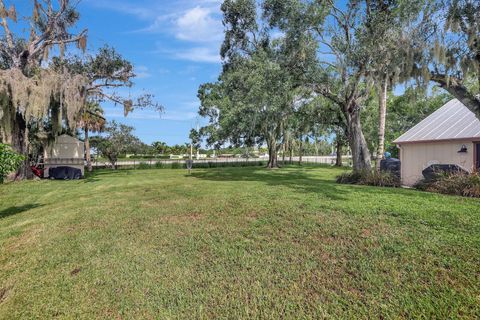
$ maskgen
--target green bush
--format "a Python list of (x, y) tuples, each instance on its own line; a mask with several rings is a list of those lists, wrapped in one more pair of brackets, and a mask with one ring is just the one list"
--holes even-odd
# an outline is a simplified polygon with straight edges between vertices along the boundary
[(374, 186), (387, 187), (400, 187), (401, 183), (399, 177), (395, 175), (390, 172), (379, 172), (375, 170), (371, 171), (366, 170), (364, 171), (355, 171), (344, 173), (336, 178), (337, 183), (346, 184), (353, 184)]
[(138, 169), (150, 169), (150, 167), (149, 163), (144, 162), (140, 162), (138, 166)]
[[(194, 159), (193, 165), (193, 169), (221, 168), (226, 167), (242, 167), (265, 166), (267, 162), (261, 161), (253, 161), (249, 162), (245, 161), (236, 162), (214, 161), (201, 161), (196, 162)], [(186, 169), (186, 165), (181, 161), (174, 161), (170, 163), (167, 163), (160, 161), (151, 164), (147, 162), (142, 162), (138, 163), (135, 167), (137, 169), (148, 169), (152, 168), (161, 169)], [(121, 169), (133, 169), (133, 166), (122, 166)]]
[(155, 168), (159, 169), (163, 169), (167, 167), (161, 162), (156, 162), (155, 164)]
[(183, 163), (177, 162), (172, 162), (171, 167), (173, 169), (181, 169), (185, 167)]
[(423, 180), (416, 184), (415, 187), (420, 190), (439, 193), (443, 194), (456, 195), (467, 197), (476, 197), (480, 198), (480, 173), (464, 174), (466, 173), (452, 173), (450, 174), (437, 175), (434, 179), (428, 180)]
[(0, 143), (0, 183), (4, 183), (3, 182), (7, 175), (11, 173), (16, 171), (19, 167), (24, 159), (24, 156), (20, 155), (13, 151), (13, 149), (8, 145)]
[(342, 184), (359, 184), (359, 183), (362, 179), (362, 175), (364, 175), (360, 172), (354, 171), (350, 172), (346, 172), (336, 177), (336, 182)]
[(203, 162), (195, 163), (194, 161), (193, 166), (194, 169), (205, 168), (210, 168), (211, 166), (209, 162)]

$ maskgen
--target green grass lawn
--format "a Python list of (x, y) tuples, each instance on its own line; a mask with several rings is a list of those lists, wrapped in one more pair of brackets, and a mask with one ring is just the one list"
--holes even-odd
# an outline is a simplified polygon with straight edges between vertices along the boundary
[(337, 169), (313, 167), (292, 167), (279, 170), (268, 170), (261, 168), (230, 168), (195, 170), (190, 177), (185, 170), (151, 170), (102, 172), (82, 181), (33, 181), (0, 186), (0, 319), (85, 318), (157, 319), (258, 318), (266, 319), (291, 318), (404, 318), (471, 319), (480, 317), (480, 201), (408, 190), (342, 185), (334, 184), (334, 177), (342, 171)]

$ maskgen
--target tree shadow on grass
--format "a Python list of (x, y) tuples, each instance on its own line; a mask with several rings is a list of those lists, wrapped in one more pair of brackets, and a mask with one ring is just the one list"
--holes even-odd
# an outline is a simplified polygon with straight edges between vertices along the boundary
[(213, 169), (202, 171), (195, 171), (191, 173), (191, 177), (198, 179), (213, 181), (242, 181), (261, 182), (271, 186), (281, 186), (290, 188), (297, 192), (306, 193), (317, 193), (327, 197), (333, 200), (347, 200), (348, 190), (343, 189), (332, 179), (326, 179), (322, 177), (316, 177), (307, 172), (311, 170), (315, 170), (315, 168), (301, 167), (302, 170), (276, 169), (272, 170), (264, 168), (236, 168), (231, 170)]
[(435, 200), (438, 195), (399, 188), (379, 187), (343, 184), (339, 184), (335, 181), (334, 174), (329, 167), (299, 166), (289, 166), (285, 168), (272, 170), (264, 168), (236, 168), (225, 170), (221, 168), (198, 171), (193, 171), (190, 176), (199, 179), (213, 181), (244, 181), (261, 182), (271, 186), (281, 186), (289, 188), (296, 192), (319, 194), (332, 200), (345, 201), (351, 201), (351, 193), (355, 193), (358, 199), (369, 199), (373, 196), (393, 197), (398, 200), (407, 201), (411, 200), (412, 196), (417, 199), (426, 200)]
[(122, 170), (116, 169), (118, 170), (106, 169), (102, 169), (100, 170), (96, 170), (92, 172), (88, 173), (85, 173), (85, 177), (81, 180), (85, 183), (92, 183), (100, 181), (103, 177), (124, 177), (132, 174), (133, 173), (129, 170)]
[(26, 204), (28, 205), (18, 206), (14, 206), (4, 209), (0, 211), (0, 219), (1, 219), (18, 214), (24, 212), (37, 208), (41, 207), (43, 205), (37, 204)]

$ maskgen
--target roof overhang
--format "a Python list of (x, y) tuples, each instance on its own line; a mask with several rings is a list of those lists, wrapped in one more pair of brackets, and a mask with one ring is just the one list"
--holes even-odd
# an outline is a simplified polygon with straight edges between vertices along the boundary
[(457, 142), (478, 142), (480, 141), (480, 137), (467, 137), (465, 138), (445, 139), (424, 140), (410, 141), (394, 141), (393, 143), (397, 145), (415, 144), (428, 143)]
[(395, 140), (393, 143), (398, 144), (423, 143), (429, 143), (451, 141), (478, 141), (480, 138), (480, 119), (462, 103), (456, 99), (452, 99)]

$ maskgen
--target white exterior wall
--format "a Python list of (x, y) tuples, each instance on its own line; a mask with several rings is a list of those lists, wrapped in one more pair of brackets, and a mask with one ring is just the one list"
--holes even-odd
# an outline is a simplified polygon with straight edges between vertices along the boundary
[[(424, 142), (401, 144), (399, 146), (400, 150), (401, 172), (402, 183), (407, 186), (412, 186), (417, 182), (423, 178), (422, 171), (433, 164), (456, 164), (471, 173), (474, 169), (474, 145), (472, 141), (457, 141), (447, 142)], [(466, 153), (458, 153), (463, 144), (469, 149)]]
[(45, 155), (44, 159), (45, 163), (45, 169), (44, 174), (45, 178), (48, 178), (48, 169), (52, 167), (66, 166), (76, 168), (81, 170), (83, 177), (84, 173), (84, 151), (85, 147), (83, 142), (77, 139), (67, 135), (64, 135), (57, 137), (56, 142), (52, 145), (45, 151)]
[(50, 148), (48, 154), (48, 158), (65, 159), (79, 159), (79, 158), (83, 159), (84, 155), (84, 143), (81, 141), (72, 137), (65, 135), (63, 135), (58, 137), (56, 141)]

